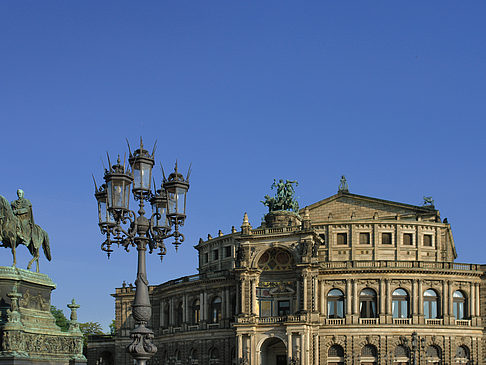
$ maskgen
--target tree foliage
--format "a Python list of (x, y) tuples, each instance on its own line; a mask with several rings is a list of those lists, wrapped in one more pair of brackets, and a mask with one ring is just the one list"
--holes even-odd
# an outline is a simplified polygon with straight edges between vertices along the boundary
[(85, 337), (89, 336), (90, 335), (104, 335), (101, 324), (97, 322), (87, 322), (85, 323), (80, 323), (79, 326), (81, 331)]
[(53, 305), (51, 305), (51, 314), (54, 316), (56, 325), (61, 328), (62, 331), (67, 332), (69, 327), (69, 322), (67, 318), (65, 316), (62, 310), (57, 308)]

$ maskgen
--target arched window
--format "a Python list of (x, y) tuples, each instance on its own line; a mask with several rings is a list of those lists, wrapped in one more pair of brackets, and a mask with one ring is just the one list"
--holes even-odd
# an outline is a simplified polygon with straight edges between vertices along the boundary
[(327, 364), (330, 365), (343, 365), (344, 363), (344, 352), (343, 348), (339, 345), (335, 344), (329, 348), (328, 353), (328, 360)]
[(439, 297), (436, 291), (432, 289), (429, 289), (424, 292), (424, 314), (425, 318), (430, 319), (434, 319), (439, 317)]
[(180, 350), (176, 350), (175, 355), (176, 364), (182, 364), (182, 359), (181, 352)]
[(393, 364), (396, 365), (408, 365), (409, 363), (409, 348), (403, 345), (398, 345), (395, 349), (394, 353), (395, 359), (394, 357)]
[(197, 299), (193, 301), (192, 306), (192, 323), (194, 324), (198, 324), (200, 321), (200, 301), (201, 300)]
[(375, 346), (370, 344), (369, 344), (365, 346), (364, 346), (361, 351), (361, 364), (376, 364), (377, 358), (377, 350)]
[(456, 363), (463, 364), (467, 364), (469, 363), (469, 359), (470, 353), (468, 347), (467, 347), (463, 345), (461, 346), (459, 346), (456, 351), (455, 358)]
[(327, 298), (328, 318), (344, 318), (344, 295), (342, 291), (338, 289), (333, 289), (329, 291)]
[(433, 346), (429, 346), (426, 350), (426, 360), (427, 364), (440, 364), (441, 358), (441, 353), (440, 349), (436, 346), (432, 345)]
[(460, 291), (455, 291), (453, 294), (453, 312), (455, 319), (460, 320), (466, 318), (465, 306), (466, 300), (465, 295)]
[(219, 364), (219, 350), (215, 347), (214, 347), (210, 350), (209, 354), (210, 364)]
[(212, 300), (210, 310), (210, 318), (212, 323), (218, 323), (221, 319), (221, 305), (222, 301), (220, 297), (216, 297)]
[(190, 364), (193, 365), (198, 364), (198, 362), (199, 358), (197, 349), (193, 348), (192, 348), (190, 352)]
[(374, 318), (377, 316), (376, 305), (376, 292), (373, 290), (368, 288), (362, 290), (360, 294), (360, 318)]
[(175, 322), (176, 327), (180, 327), (182, 325), (183, 319), (183, 305), (182, 301), (178, 303), (176, 309), (176, 324)]
[(408, 318), (409, 308), (409, 300), (408, 293), (403, 289), (399, 288), (394, 291), (392, 295), (392, 312), (393, 318)]

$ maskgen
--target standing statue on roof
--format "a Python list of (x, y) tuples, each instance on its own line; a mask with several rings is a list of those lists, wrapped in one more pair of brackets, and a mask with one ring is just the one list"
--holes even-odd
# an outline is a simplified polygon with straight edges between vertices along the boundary
[(349, 189), (347, 181), (344, 175), (342, 175), (340, 181), (339, 187), (338, 188), (338, 192), (349, 192)]
[(293, 181), (280, 179), (278, 182), (275, 178), (271, 188), (277, 190), (276, 194), (273, 198), (268, 195), (264, 196), (265, 200), (261, 202), (269, 208), (269, 212), (284, 210), (298, 212), (299, 208), (298, 202), (295, 199), (295, 191), (293, 185), (298, 186), (298, 181)]

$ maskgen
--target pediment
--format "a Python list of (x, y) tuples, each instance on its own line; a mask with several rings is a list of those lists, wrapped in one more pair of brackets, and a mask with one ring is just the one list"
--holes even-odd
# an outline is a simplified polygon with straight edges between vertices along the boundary
[(340, 220), (391, 219), (395, 219), (399, 215), (401, 218), (414, 217), (418, 215), (427, 216), (427, 215), (434, 216), (438, 213), (433, 207), (422, 207), (375, 198), (368, 197), (344, 192), (342, 192), (308, 206), (310, 216), (312, 223)]

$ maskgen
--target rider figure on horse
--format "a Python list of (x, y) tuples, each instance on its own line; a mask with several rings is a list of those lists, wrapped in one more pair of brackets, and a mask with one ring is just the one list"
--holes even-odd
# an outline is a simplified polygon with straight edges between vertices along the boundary
[(20, 229), (19, 236), (23, 243), (27, 246), (32, 238), (32, 232), (34, 224), (32, 205), (29, 200), (24, 198), (24, 192), (22, 189), (18, 189), (17, 192), (18, 199), (12, 202), (11, 205), (13, 213), (18, 217), (20, 225)]

